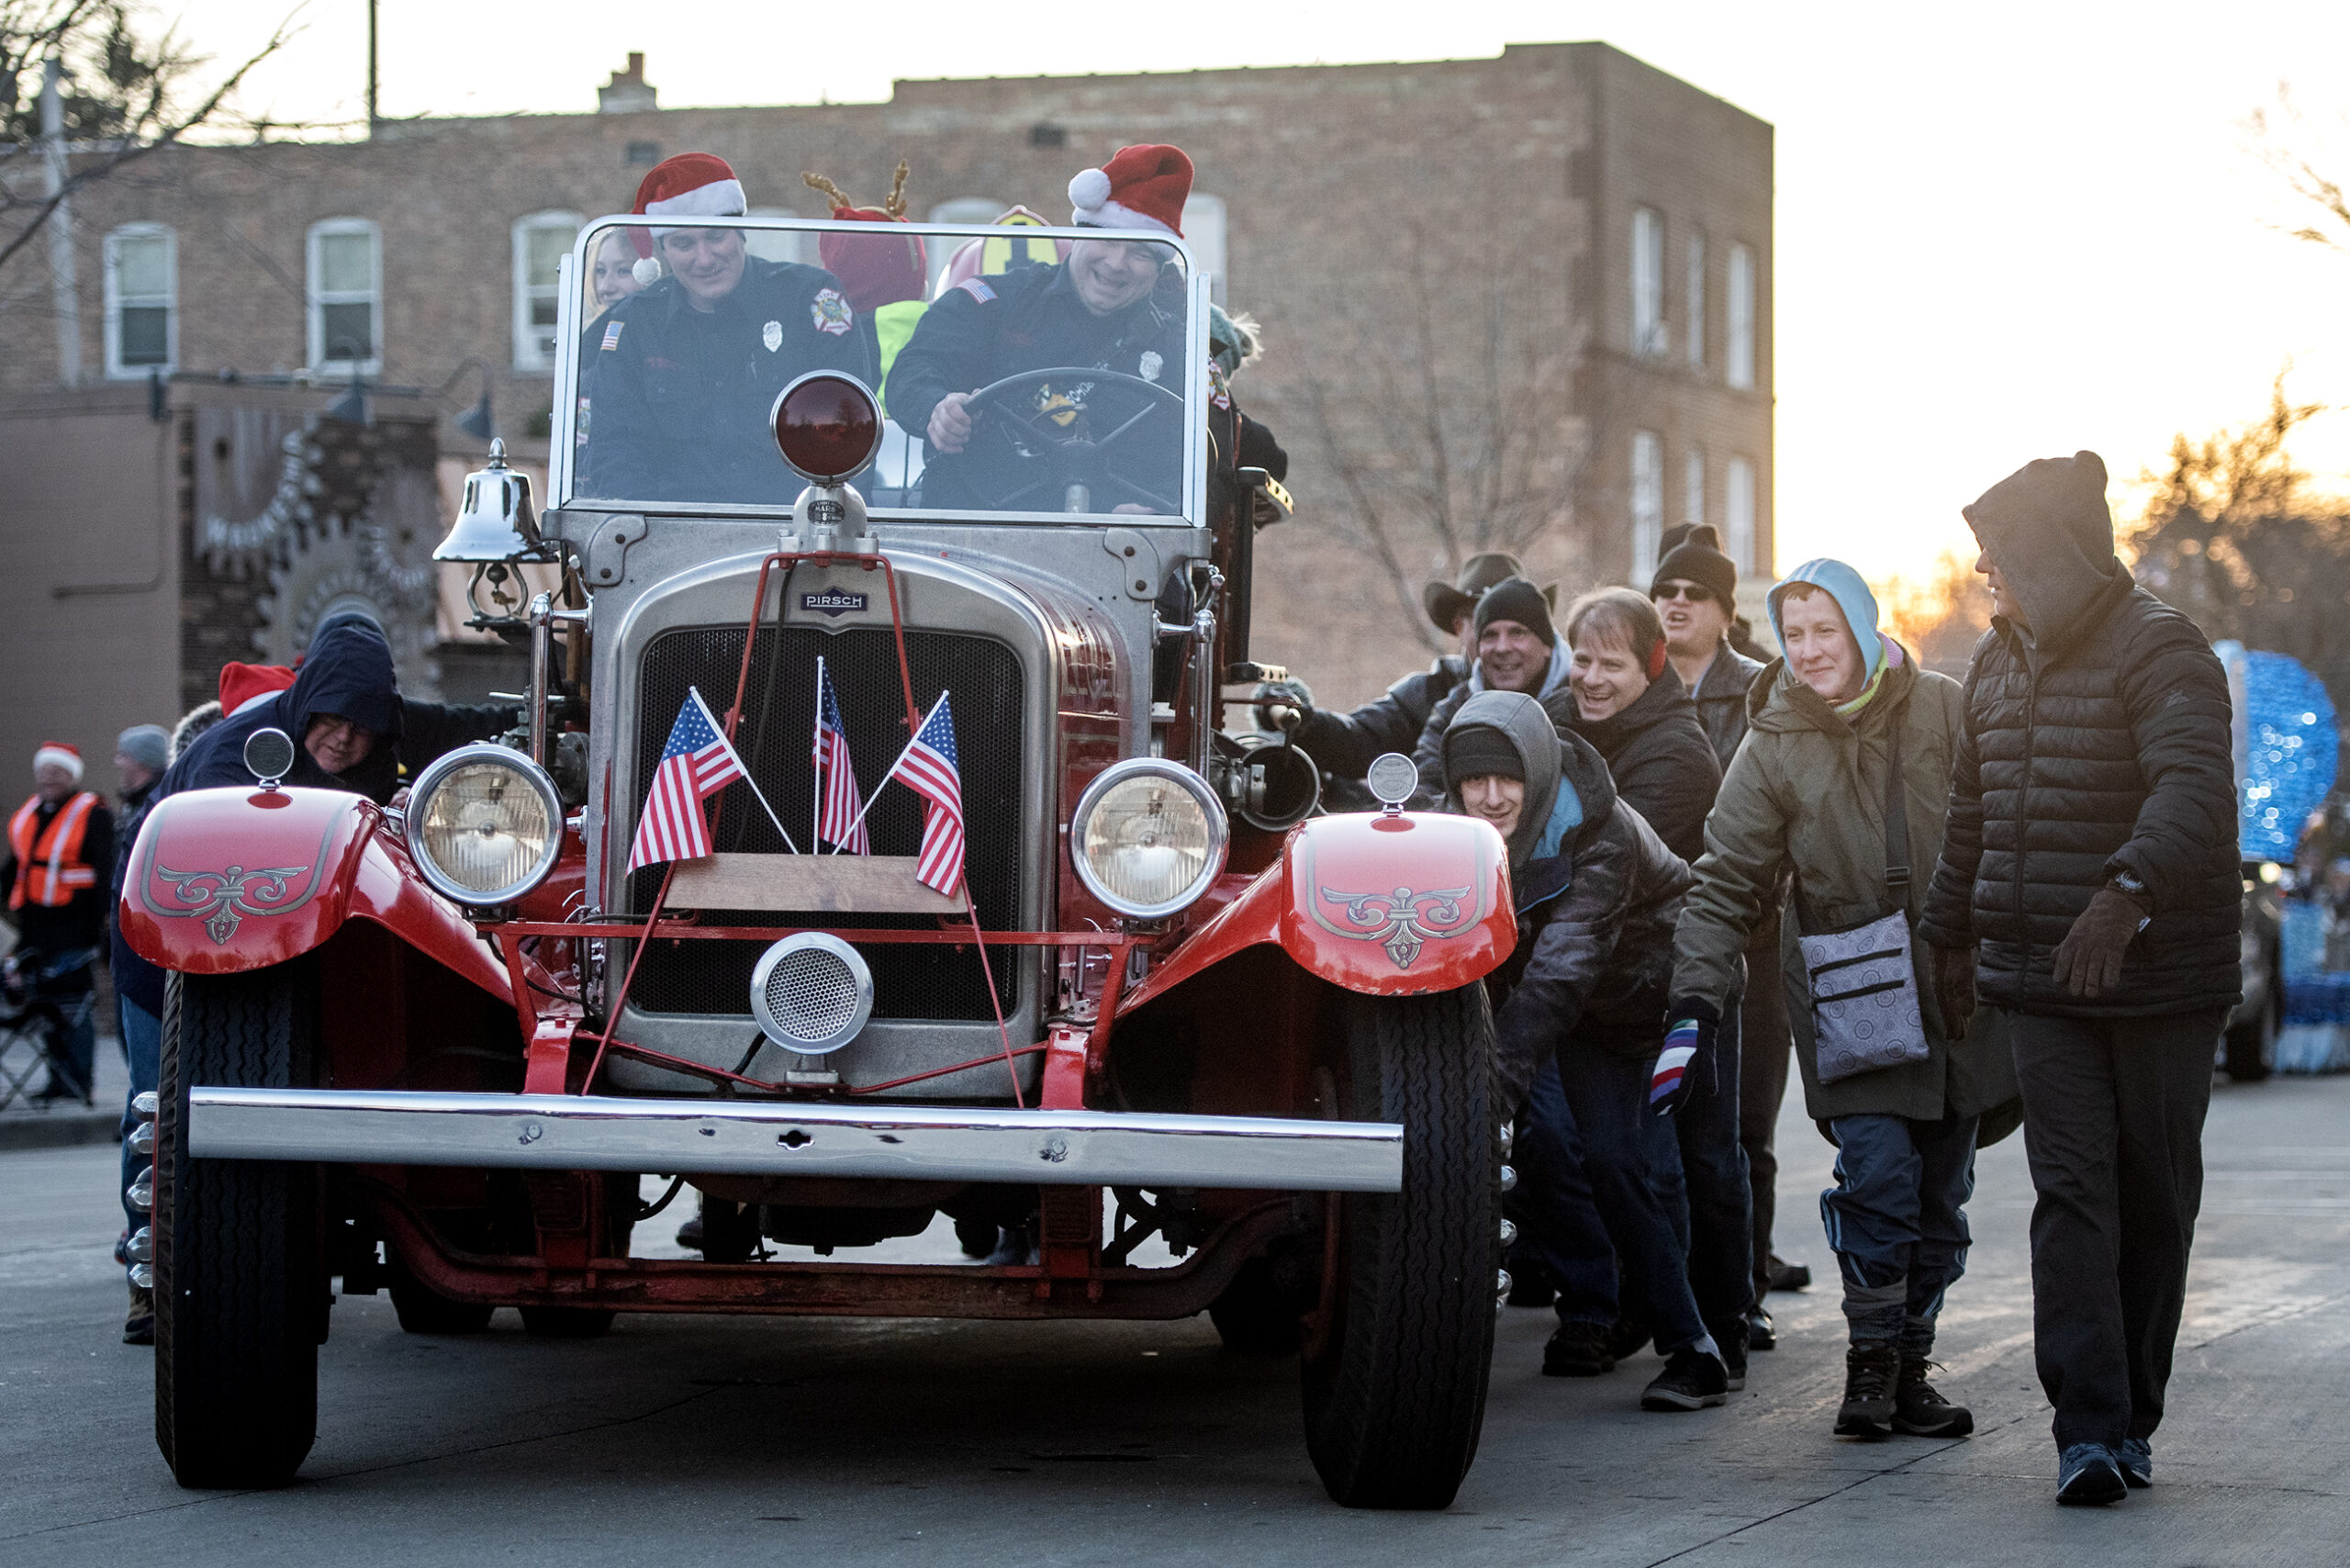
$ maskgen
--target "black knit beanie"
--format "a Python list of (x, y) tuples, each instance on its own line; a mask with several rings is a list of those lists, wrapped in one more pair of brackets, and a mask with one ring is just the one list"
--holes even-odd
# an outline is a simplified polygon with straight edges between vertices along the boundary
[(1449, 728), (1441, 741), (1447, 792), (1456, 793), (1462, 779), (1483, 776), (1496, 776), (1524, 781), (1526, 765), (1516, 747), (1502, 730), (1483, 723)]
[(1550, 606), (1540, 590), (1524, 577), (1509, 577), (1495, 585), (1478, 600), (1474, 624), (1479, 636), (1495, 620), (1508, 620), (1526, 625), (1547, 646), (1555, 646), (1556, 635), (1550, 617)]
[(1659, 587), (1667, 579), (1693, 582), (1706, 588), (1726, 610), (1734, 607), (1738, 575), (1734, 563), (1720, 551), (1718, 532), (1710, 524), (1683, 525), (1668, 532), (1662, 542), (1667, 549), (1652, 578), (1649, 596), (1653, 599)]

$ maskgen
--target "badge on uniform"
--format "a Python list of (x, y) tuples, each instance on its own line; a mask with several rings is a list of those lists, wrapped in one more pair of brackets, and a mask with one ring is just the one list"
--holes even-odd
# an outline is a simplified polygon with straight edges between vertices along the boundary
[(1142, 378), (1154, 383), (1158, 381), (1163, 365), (1163, 357), (1158, 351), (1150, 350), (1141, 353), (1139, 364), (1139, 373)]
[(625, 322), (619, 320), (610, 322), (601, 342), (601, 351), (611, 351), (617, 348)]
[(827, 287), (819, 291), (811, 301), (811, 315), (816, 330), (832, 335), (842, 335), (850, 331), (854, 319), (853, 308), (837, 289)]
[(775, 353), (780, 348), (784, 332), (778, 319), (766, 321), (762, 329), (762, 342), (768, 352)]

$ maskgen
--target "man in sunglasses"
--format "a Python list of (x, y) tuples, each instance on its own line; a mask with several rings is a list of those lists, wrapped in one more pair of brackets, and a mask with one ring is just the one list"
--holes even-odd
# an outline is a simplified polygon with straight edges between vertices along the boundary
[[(1730, 641), (1738, 575), (1736, 564), (1720, 549), (1718, 532), (1709, 524), (1681, 524), (1667, 532), (1650, 593), (1665, 632), (1668, 657), (1694, 696), (1702, 724), (1725, 772), (1747, 731), (1747, 690), (1764, 665), (1738, 652)], [(1740, 1138), (1750, 1166), (1755, 1299), (1748, 1316), (1750, 1350), (1774, 1348), (1774, 1326), (1763, 1305), (1767, 1291), (1808, 1285), (1809, 1269), (1780, 1260), (1772, 1251), (1776, 1170), (1774, 1134), (1787, 1080), (1792, 1043), (1780, 987), (1751, 980), (1775, 973), (1780, 938), (1775, 912), (1758, 927), (1746, 955), (1749, 981), (1740, 1002)]]

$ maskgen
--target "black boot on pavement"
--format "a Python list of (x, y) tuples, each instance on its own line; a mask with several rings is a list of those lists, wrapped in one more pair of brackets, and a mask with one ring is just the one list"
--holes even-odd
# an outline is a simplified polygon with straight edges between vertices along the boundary
[(1561, 1322), (1545, 1346), (1542, 1372), (1545, 1376), (1585, 1377), (1601, 1375), (1614, 1370), (1616, 1361), (1608, 1348), (1607, 1326), (1585, 1322)]
[(1768, 1261), (1768, 1280), (1770, 1291), (1797, 1292), (1808, 1288), (1812, 1282), (1811, 1271), (1807, 1265), (1788, 1263), (1773, 1255)]
[(1767, 1351), (1774, 1350), (1776, 1345), (1774, 1322), (1770, 1314), (1758, 1304), (1746, 1314), (1748, 1347), (1751, 1351)]
[(1728, 1376), (1723, 1361), (1716, 1354), (1693, 1346), (1672, 1353), (1662, 1372), (1643, 1389), (1641, 1408), (1652, 1411), (1686, 1411), (1725, 1405), (1728, 1397)]
[(1970, 1435), (1974, 1428), (1970, 1409), (1947, 1401), (1928, 1380), (1934, 1362), (1904, 1352), (1901, 1357), (1895, 1399), (1894, 1428), (1904, 1433), (1932, 1438), (1959, 1438)]
[(1855, 1341), (1848, 1348), (1846, 1389), (1834, 1428), (1835, 1435), (1880, 1439), (1892, 1435), (1897, 1387), (1900, 1372), (1900, 1355), (1897, 1345), (1891, 1340)]
[(153, 1345), (155, 1327), (154, 1304), (151, 1290), (131, 1285), (129, 1289), (129, 1305), (123, 1329), (123, 1342), (131, 1345)]

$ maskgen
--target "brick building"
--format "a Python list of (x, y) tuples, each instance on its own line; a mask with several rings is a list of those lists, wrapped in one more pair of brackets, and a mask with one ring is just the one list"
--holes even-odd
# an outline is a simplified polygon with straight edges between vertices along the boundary
[[(583, 218), (627, 207), (643, 168), (675, 151), (709, 150), (735, 164), (755, 211), (823, 214), (799, 174), (813, 169), (870, 203), (906, 158), (913, 216), (969, 221), (1019, 202), (1059, 218), (1069, 175), (1133, 141), (1174, 141), (1193, 155), (1200, 178), (1185, 225), (1226, 303), (1260, 319), (1268, 350), (1236, 389), (1287, 445), (1301, 515), (1262, 543), (1256, 653), (1292, 665), (1331, 703), (1361, 700), (1427, 653), (1416, 589), (1478, 548), (1516, 547), (1565, 590), (1645, 577), (1661, 530), (1685, 517), (1713, 521), (1757, 574), (1772, 563), (1772, 129), (1764, 122), (1602, 43), (1516, 46), (1484, 60), (1073, 78), (901, 82), (882, 104), (661, 110), (638, 56), (602, 90), (600, 113), (386, 123), (364, 143), (176, 147), (75, 198), (85, 382), (142, 383), (160, 374), (174, 408), (196, 381), (280, 382), (261, 402), (316, 409), (353, 376), (418, 390), (406, 405), (437, 415), (442, 469), (461, 471), (482, 446), (452, 422), (486, 389), (519, 456), (544, 461), (554, 263)], [(104, 610), (186, 622), (154, 691), (199, 691), (230, 644), (280, 636), (263, 611), (201, 590), (211, 568), (193, 539), (182, 539), (170, 603), (108, 599)], [(18, 285), (0, 311), (0, 410), (55, 407), (60, 358), (45, 294)], [(0, 526), (12, 538), (55, 526), (64, 492), (47, 482), (0, 498)], [(29, 746), (0, 718), (0, 759)], [(23, 686), (34, 652), (6, 649)]]

